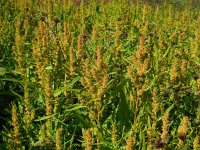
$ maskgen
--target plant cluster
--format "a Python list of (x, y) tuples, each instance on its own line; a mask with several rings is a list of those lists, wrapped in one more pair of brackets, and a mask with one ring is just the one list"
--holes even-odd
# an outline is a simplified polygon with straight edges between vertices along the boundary
[(101, 150), (118, 149), (123, 150), (142, 149), (146, 150), (161, 149), (165, 150), (170, 149), (199, 149), (200, 121), (200, 8), (195, 6), (191, 0), (186, 5), (178, 7), (172, 3), (152, 4), (147, 2), (133, 1), (107, 0), (103, 1), (97, 0), (61, 0), (57, 1), (47, 0), (26, 1), (22, 0), (2, 0), (0, 4), (0, 80), (1, 124), (1, 138), (0, 148), (11, 150), (35, 149), (46, 150), (82, 149), (89, 150), (96, 149)]

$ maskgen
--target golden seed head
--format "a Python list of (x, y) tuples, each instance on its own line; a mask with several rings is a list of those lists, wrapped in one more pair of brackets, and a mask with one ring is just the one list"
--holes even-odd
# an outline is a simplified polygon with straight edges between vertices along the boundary
[(167, 143), (168, 134), (169, 122), (169, 114), (167, 113), (165, 113), (162, 119), (163, 123), (162, 127), (162, 131), (161, 138), (163, 143)]
[(117, 137), (117, 132), (116, 123), (113, 123), (112, 128), (112, 134), (111, 132), (112, 140), (112, 144), (116, 144), (118, 136)]
[(126, 150), (133, 150), (133, 138), (130, 136), (126, 142)]
[(85, 72), (86, 78), (90, 78), (90, 65), (88, 61), (88, 60), (87, 58), (84, 64), (85, 66)]
[(178, 129), (178, 138), (183, 141), (184, 141), (187, 135), (188, 131), (188, 126), (189, 120), (187, 116), (184, 116), (182, 121)]
[(130, 105), (131, 107), (134, 103), (134, 98), (132, 92), (134, 91), (130, 91)]
[(20, 129), (18, 116), (17, 109), (16, 105), (13, 105), (12, 110), (12, 122), (13, 130), (14, 134), (13, 132), (15, 146), (18, 147), (21, 145), (20, 133)]
[(87, 129), (85, 135), (85, 150), (92, 150), (93, 141), (90, 129)]
[(182, 59), (181, 66), (181, 75), (184, 79), (186, 73), (187, 65), (187, 61), (184, 59)]
[(175, 59), (172, 65), (170, 72), (170, 80), (173, 81), (177, 79), (178, 75), (178, 67), (177, 69), (178, 63), (178, 59)]
[(33, 114), (34, 109), (31, 109), (31, 105), (29, 97), (29, 93), (27, 83), (27, 82), (26, 80), (24, 87), (24, 95), (25, 109), (25, 113), (24, 120), (26, 124), (26, 131), (28, 131), (29, 127), (30, 124), (33, 119), (32, 112)]
[(96, 36), (96, 31), (97, 33), (96, 28), (96, 26), (94, 24), (92, 31), (92, 40), (95, 40)]
[(94, 109), (90, 107), (89, 114), (89, 115), (90, 120), (96, 120), (97, 116), (96, 118), (96, 114), (94, 110), (91, 109)]
[(147, 144), (148, 148), (146, 149), (152, 149), (150, 148), (154, 145), (152, 145), (153, 131), (152, 127), (150, 127), (149, 129), (148, 127), (147, 134), (147, 140), (148, 146)]
[(193, 149), (195, 150), (199, 150), (199, 139), (198, 135), (197, 135), (194, 140), (193, 145)]
[(140, 97), (141, 96), (143, 92), (142, 88), (141, 88), (137, 90), (137, 96)]
[(97, 59), (96, 64), (98, 68), (100, 68), (102, 64), (102, 47), (101, 46), (97, 46)]
[(200, 78), (198, 78), (197, 81), (196, 80), (198, 90), (200, 91)]
[(133, 74), (132, 75), (132, 70), (131, 66), (128, 66), (127, 69), (127, 73), (128, 75), (131, 80), (131, 82), (135, 83), (133, 82), (135, 82), (135, 78)]
[(147, 79), (149, 78), (145, 79), (143, 86), (143, 89), (146, 90), (149, 86), (150, 82), (149, 84), (149, 79)]
[(72, 44), (70, 47), (70, 74), (72, 77), (75, 73), (74, 59), (74, 56)]
[(158, 111), (158, 105), (159, 107), (158, 101), (158, 97), (156, 96), (158, 96), (157, 92), (157, 88), (154, 87), (153, 90), (152, 97), (153, 103), (152, 101), (153, 113), (153, 119), (156, 119), (156, 115)]
[(178, 145), (180, 148), (184, 146), (184, 141), (180, 139), (179, 138), (178, 142), (179, 140)]
[(144, 42), (145, 44), (144, 39), (144, 38), (145, 37), (141, 36), (139, 38), (139, 48), (137, 52), (136, 53), (137, 58), (139, 59), (143, 58), (145, 46)]
[(63, 150), (62, 145), (62, 128), (60, 128), (56, 130), (56, 150)]
[(81, 104), (85, 105), (85, 101), (83, 95), (82, 94), (78, 94), (77, 96), (78, 100)]
[(81, 58), (82, 54), (82, 36), (80, 34), (78, 37), (78, 57)]

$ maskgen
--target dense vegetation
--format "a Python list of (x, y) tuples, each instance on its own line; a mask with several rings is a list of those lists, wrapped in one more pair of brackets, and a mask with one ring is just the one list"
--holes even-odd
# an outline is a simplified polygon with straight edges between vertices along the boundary
[(1, 140), (0, 149), (19, 150), (27, 149), (32, 150), (46, 150), (83, 149), (87, 150), (98, 149), (106, 150), (159, 149), (172, 150), (176, 149), (199, 150), (200, 120), (200, 11), (196, 1), (163, 3), (159, 2), (121, 1), (114, 0), (108, 1), (65, 1), (37, 0), (33, 1), (13, 0), (0, 0), (0, 7), (0, 116)]

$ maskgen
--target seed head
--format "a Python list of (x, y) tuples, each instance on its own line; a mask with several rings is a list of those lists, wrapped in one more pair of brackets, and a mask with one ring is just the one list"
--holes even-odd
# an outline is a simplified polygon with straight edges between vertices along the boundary
[(178, 132), (178, 138), (183, 141), (184, 141), (187, 135), (188, 131), (188, 126), (189, 120), (187, 116), (184, 116), (180, 126), (179, 125)]

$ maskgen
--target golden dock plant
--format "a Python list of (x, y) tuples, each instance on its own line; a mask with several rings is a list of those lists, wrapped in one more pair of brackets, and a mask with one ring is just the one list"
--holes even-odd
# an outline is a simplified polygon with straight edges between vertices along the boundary
[(133, 138), (131, 136), (127, 139), (126, 144), (126, 150), (133, 150)]
[[(146, 86), (145, 81), (145, 77), (146, 79), (147, 72), (149, 65), (148, 51), (145, 45), (145, 41), (143, 36), (140, 36), (139, 39), (139, 46), (138, 50), (137, 50), (135, 55), (132, 56), (131, 64), (127, 69), (127, 73), (129, 77), (130, 78), (132, 83), (135, 87), (136, 93), (137, 93), (135, 103), (135, 109), (138, 110), (138, 106), (139, 100), (142, 96), (143, 95), (144, 85)], [(134, 114), (134, 122), (136, 125), (137, 117), (136, 119), (136, 114)]]
[(198, 150), (199, 148), (199, 139), (198, 135), (197, 135), (194, 140), (193, 143), (193, 148), (194, 150)]
[(62, 141), (62, 128), (60, 128), (56, 130), (56, 150), (63, 150)]
[[(103, 61), (102, 47), (101, 46), (97, 46), (96, 54), (97, 54), (96, 60), (96, 64), (92, 66), (91, 67), (89, 63), (87, 58), (85, 61), (85, 75), (81, 80), (81, 82), (85, 89), (89, 94), (90, 96), (90, 100), (86, 103), (89, 103), (87, 105), (89, 112), (89, 116), (91, 120), (96, 120), (97, 122), (97, 126), (101, 125), (100, 124), (102, 109), (102, 97), (104, 94), (108, 85), (108, 81), (107, 66), (106, 62)], [(97, 146), (99, 150), (100, 148), (100, 132), (98, 127), (97, 143), (99, 144)], [(97, 119), (96, 117), (97, 115)]]
[(15, 137), (11, 140), (13, 140), (12, 144), (13, 143), (12, 147), (17, 150), (21, 150), (22, 148), (21, 132), (20, 129), (20, 122), (17, 109), (16, 105), (13, 105), (12, 108), (12, 121), (13, 131), (13, 135), (11, 136)]
[(162, 131), (161, 138), (163, 143), (166, 144), (168, 140), (168, 136), (169, 122), (169, 114), (168, 113), (164, 113), (162, 120), (163, 124), (162, 127)]
[(91, 129), (87, 129), (85, 133), (85, 140), (84, 138), (85, 142), (85, 150), (92, 150), (93, 145), (93, 141), (92, 134), (90, 130)]
[(183, 146), (184, 148), (184, 142), (188, 133), (188, 129), (189, 119), (187, 116), (184, 116), (178, 129), (178, 137), (179, 141), (178, 146), (182, 148)]

